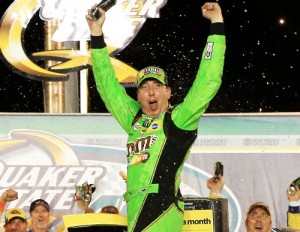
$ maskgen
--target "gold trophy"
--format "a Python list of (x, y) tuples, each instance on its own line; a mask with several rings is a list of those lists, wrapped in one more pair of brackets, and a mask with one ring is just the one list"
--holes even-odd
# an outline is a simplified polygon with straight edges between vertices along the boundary
[(94, 184), (89, 184), (86, 182), (81, 185), (76, 186), (76, 189), (74, 199), (77, 200), (83, 200), (85, 202), (89, 202), (91, 201), (93, 192), (96, 190), (96, 186), (95, 188)]
[(290, 186), (288, 188), (288, 192), (290, 195), (294, 195), (296, 191), (296, 185), (300, 190), (300, 177), (296, 179), (290, 184)]

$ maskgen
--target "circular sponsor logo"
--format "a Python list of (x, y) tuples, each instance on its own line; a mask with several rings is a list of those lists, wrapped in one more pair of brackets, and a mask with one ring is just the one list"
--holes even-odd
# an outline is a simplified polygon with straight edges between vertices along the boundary
[(156, 130), (154, 129), (158, 129), (158, 127), (159, 127), (157, 123), (153, 123), (152, 128), (152, 129)]

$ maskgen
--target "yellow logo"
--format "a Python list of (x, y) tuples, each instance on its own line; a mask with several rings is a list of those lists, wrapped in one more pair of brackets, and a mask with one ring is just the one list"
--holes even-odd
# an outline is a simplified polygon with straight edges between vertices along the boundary
[(213, 215), (212, 210), (185, 210), (184, 213), (184, 223), (182, 232), (183, 231), (201, 231), (210, 232), (214, 231), (213, 228)]

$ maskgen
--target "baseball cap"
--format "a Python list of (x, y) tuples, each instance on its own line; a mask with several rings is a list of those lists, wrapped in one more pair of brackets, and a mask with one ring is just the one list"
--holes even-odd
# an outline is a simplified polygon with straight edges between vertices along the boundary
[(100, 212), (101, 213), (115, 214), (119, 214), (119, 212), (118, 208), (114, 207), (116, 206), (110, 205), (106, 205), (108, 206), (103, 207)]
[(49, 205), (45, 200), (41, 199), (36, 199), (38, 200), (33, 201), (30, 206), (29, 212), (31, 212), (38, 206), (43, 206), (48, 212), (50, 211), (50, 207)]
[(257, 202), (253, 204), (249, 207), (247, 214), (247, 215), (253, 211), (253, 210), (257, 208), (261, 208), (261, 209), (265, 210), (268, 215), (271, 215), (270, 210), (268, 205), (263, 202)]
[(5, 219), (5, 223), (9, 223), (12, 220), (18, 218), (24, 220), (22, 221), (27, 221), (25, 213), (22, 209), (18, 208), (10, 208), (12, 209), (8, 209), (6, 213)]
[(137, 77), (137, 87), (139, 87), (142, 82), (147, 79), (151, 79), (149, 78), (155, 79), (164, 85), (167, 85), (167, 78), (165, 73), (164, 70), (158, 67), (154, 66), (149, 66), (139, 71)]

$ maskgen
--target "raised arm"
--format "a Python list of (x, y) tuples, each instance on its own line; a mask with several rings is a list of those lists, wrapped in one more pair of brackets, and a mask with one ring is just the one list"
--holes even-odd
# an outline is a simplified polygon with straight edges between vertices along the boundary
[(295, 186), (295, 192), (291, 194), (289, 191), (286, 192), (287, 198), (289, 202), (288, 213), (288, 221), (287, 223), (289, 228), (296, 230), (300, 230), (300, 190), (298, 186)]
[(199, 121), (201, 117), (206, 110), (210, 102), (217, 93), (220, 87), (221, 86), (225, 56), (226, 45), (222, 12), (218, 3), (205, 3), (202, 7), (202, 16), (211, 21), (210, 29), (210, 33), (208, 37), (206, 45), (202, 54), (202, 57), (196, 77), (192, 86), (183, 102), (176, 107), (172, 114), (172, 118), (177, 127), (187, 130), (194, 130), (198, 128)]
[(105, 104), (105, 105), (108, 110), (114, 117), (119, 123), (128, 134), (134, 117), (139, 109), (139, 105), (136, 101), (126, 94), (125, 88), (121, 86), (117, 78), (111, 62), (111, 59), (108, 52), (108, 49), (104, 40), (103, 27), (105, 20), (105, 11), (100, 8), (99, 9), (101, 16), (98, 20), (92, 19), (87, 13), (86, 18), (87, 22), (90, 29), (91, 39), (91, 52), (92, 64), (93, 72), (97, 90)]

